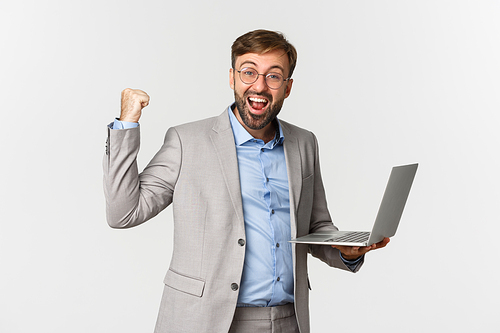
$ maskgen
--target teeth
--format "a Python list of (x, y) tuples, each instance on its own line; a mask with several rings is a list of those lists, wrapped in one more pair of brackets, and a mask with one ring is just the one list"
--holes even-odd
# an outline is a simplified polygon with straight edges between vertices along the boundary
[(249, 100), (255, 102), (266, 103), (267, 101), (266, 99), (256, 98), (249, 98)]

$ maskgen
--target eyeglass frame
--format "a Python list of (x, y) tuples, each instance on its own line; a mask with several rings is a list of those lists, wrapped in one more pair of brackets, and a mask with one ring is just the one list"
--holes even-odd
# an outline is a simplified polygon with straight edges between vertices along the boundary
[[(266, 74), (264, 74), (258, 73), (256, 69), (249, 67), (245, 67), (240, 70), (237, 70), (233, 68), (235, 71), (239, 73), (240, 81), (244, 84), (249, 85), (253, 84), (258, 81), (259, 75), (265, 76), (264, 77), (264, 81), (269, 89), (276, 90), (280, 89), (283, 85), (283, 82), (288, 81), (292, 78), (290, 77), (282, 80), (281, 85), (277, 88), (273, 88), (268, 85), (267, 80), (268, 75), (275, 74), (279, 75), (283, 77), (280, 73), (270, 72)], [(245, 69), (249, 69), (253, 70), (257, 73), (255, 81), (248, 83), (244, 82), (241, 77), (241, 72), (245, 70)]]

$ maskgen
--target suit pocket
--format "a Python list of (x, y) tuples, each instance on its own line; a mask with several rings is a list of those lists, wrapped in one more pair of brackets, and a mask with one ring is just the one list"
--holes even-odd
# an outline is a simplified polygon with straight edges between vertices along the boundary
[(302, 192), (304, 195), (304, 192), (308, 195), (312, 194), (313, 189), (314, 185), (315, 174), (314, 173), (302, 179)]
[(174, 289), (194, 296), (201, 297), (203, 294), (205, 283), (205, 281), (191, 277), (180, 274), (170, 269), (169, 269), (165, 277), (164, 282), (165, 285)]
[(313, 205), (314, 191), (314, 186), (315, 174), (312, 174), (302, 179), (302, 186), (301, 190), (300, 199), (297, 210), (298, 214), (298, 221), (303, 221), (306, 223), (299, 223), (297, 232), (297, 236), (306, 235), (309, 231), (309, 222), (311, 218), (311, 214)]
[(303, 177), (303, 183), (305, 182), (309, 182), (309, 180), (312, 180), (314, 176), (314, 173), (311, 174), (305, 177)]

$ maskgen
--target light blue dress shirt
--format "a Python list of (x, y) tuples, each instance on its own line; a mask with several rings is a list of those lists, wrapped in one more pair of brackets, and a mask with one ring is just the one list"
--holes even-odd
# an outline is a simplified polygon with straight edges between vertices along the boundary
[(236, 118), (230, 107), (228, 111), (235, 141), (238, 163), (246, 237), (246, 247), (244, 263), (237, 306), (274, 306), (294, 302), (293, 264), (291, 243), (287, 242), (291, 239), (290, 218), (289, 187), (283, 146), (284, 136), (278, 120), (278, 129), (275, 138), (267, 143), (262, 140), (253, 138), (244, 128)]
[(127, 122), (118, 120), (118, 118), (115, 118), (114, 122), (109, 125), (111, 129), (125, 129), (134, 128), (139, 126), (139, 123), (131, 122)]

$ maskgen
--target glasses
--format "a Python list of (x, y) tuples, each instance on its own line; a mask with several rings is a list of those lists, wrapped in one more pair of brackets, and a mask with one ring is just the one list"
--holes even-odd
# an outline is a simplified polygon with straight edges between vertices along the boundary
[(284, 82), (289, 80), (291, 78), (283, 79), (282, 75), (278, 73), (259, 74), (255, 69), (251, 68), (243, 68), (241, 71), (235, 70), (239, 73), (240, 79), (242, 82), (249, 85), (255, 83), (258, 79), (259, 75), (264, 76), (266, 84), (269, 88), (274, 90), (278, 89), (282, 86)]

